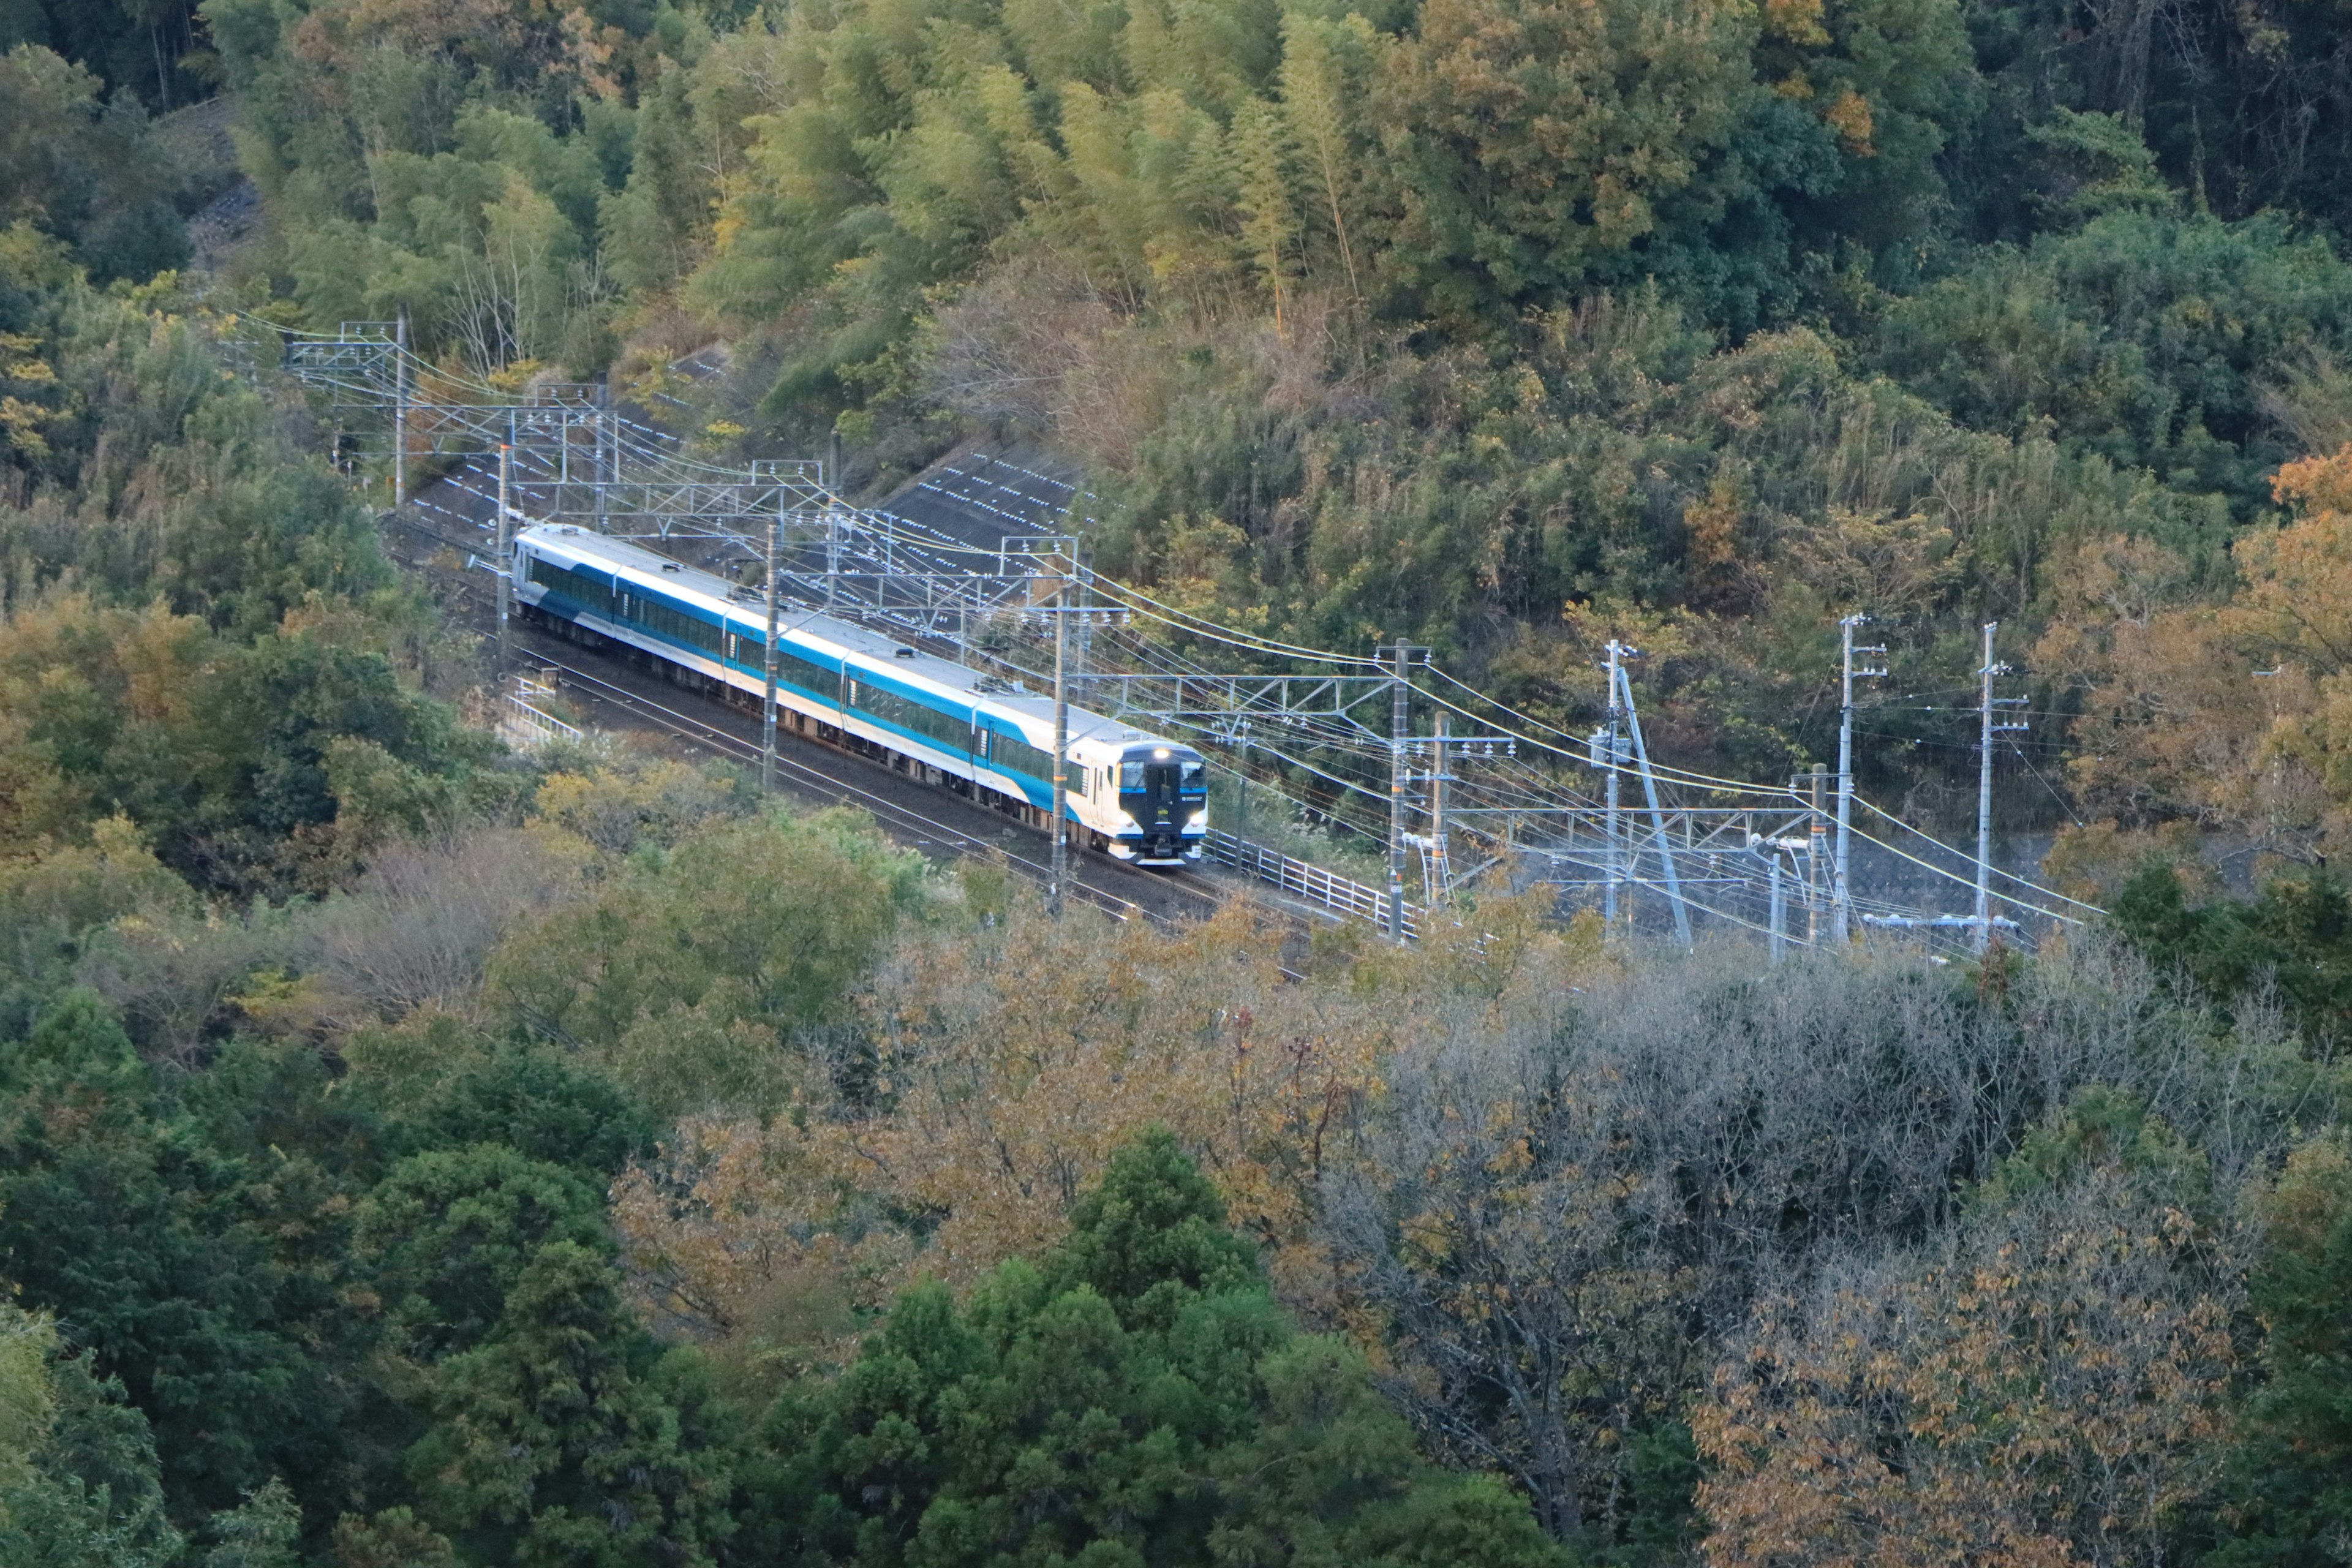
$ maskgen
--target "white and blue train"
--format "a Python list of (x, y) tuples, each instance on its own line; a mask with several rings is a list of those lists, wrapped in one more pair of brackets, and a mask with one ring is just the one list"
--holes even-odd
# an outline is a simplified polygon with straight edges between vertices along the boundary
[[(838, 619), (794, 611), (780, 616), (777, 655), (778, 723), (796, 733), (874, 757), (925, 780), (1016, 813), (1041, 826), (1051, 819), (1052, 700)], [(513, 583), (523, 617), (593, 646), (619, 645), (663, 665), (674, 679), (758, 706), (764, 685), (766, 606), (762, 595), (626, 542), (562, 524), (520, 530), (514, 543)], [(1197, 751), (1072, 706), (1068, 715), (1067, 812), (1094, 847), (1144, 866), (1178, 867), (1199, 858), (1207, 827), (1206, 770)]]

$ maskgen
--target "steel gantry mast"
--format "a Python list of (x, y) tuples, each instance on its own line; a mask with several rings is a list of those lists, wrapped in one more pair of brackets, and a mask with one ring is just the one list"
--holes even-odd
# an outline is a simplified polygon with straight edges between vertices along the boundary
[(1375, 651), (1383, 658), (1393, 658), (1390, 744), (1390, 821), (1388, 848), (1387, 932), (1392, 942), (1402, 942), (1406, 939), (1403, 917), (1403, 879), (1408, 808), (1411, 671), (1416, 658), (1426, 659), (1428, 647), (1401, 642), (1381, 646)]

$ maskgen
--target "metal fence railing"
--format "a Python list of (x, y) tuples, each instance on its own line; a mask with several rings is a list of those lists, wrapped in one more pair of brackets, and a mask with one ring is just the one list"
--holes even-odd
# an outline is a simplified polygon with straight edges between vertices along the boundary
[[(1369, 923), (1384, 931), (1388, 929), (1389, 898), (1386, 892), (1213, 828), (1205, 835), (1205, 849), (1210, 858), (1237, 870), (1254, 881), (1267, 883), (1307, 902)], [(1423, 909), (1406, 900), (1402, 907), (1403, 933), (1409, 940), (1419, 940), (1426, 915)]]
[(555, 696), (554, 687), (528, 677), (516, 677), (514, 688), (508, 695), (505, 710), (499, 716), (498, 730), (501, 737), (517, 748), (529, 749), (556, 742), (581, 743), (586, 739), (583, 731), (542, 710), (537, 704)]

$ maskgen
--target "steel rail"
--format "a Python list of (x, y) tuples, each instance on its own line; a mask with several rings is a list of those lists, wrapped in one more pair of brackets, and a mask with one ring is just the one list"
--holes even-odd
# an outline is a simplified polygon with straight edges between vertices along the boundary
[[(1041, 885), (1048, 872), (1047, 866), (923, 814), (908, 805), (832, 775), (780, 752), (776, 764), (794, 775), (803, 786), (891, 820), (902, 828), (917, 827), (961, 853), (996, 853)], [(735, 760), (759, 762), (760, 747), (746, 738), (610, 680), (535, 647), (530, 657), (541, 668), (555, 669), (591, 691), (597, 699), (627, 709), (674, 733), (707, 744)], [(1070, 885), (1088, 901), (1124, 921), (1139, 914), (1166, 929), (1173, 926), (1173, 920), (1104, 888), (1074, 879)], [(401, 526), (452, 548), (478, 549), (480, 542), (457, 540), (404, 519)], [(1168, 892), (1213, 907), (1222, 901), (1217, 894), (1171, 881), (1161, 884)]]
[[(780, 752), (776, 758), (777, 768), (793, 775), (802, 789), (853, 805), (903, 830), (914, 828), (958, 854), (993, 853), (1041, 885), (1049, 870), (1044, 864), (925, 815), (902, 803), (849, 783)], [(719, 726), (659, 702), (564, 660), (533, 653), (541, 666), (555, 669), (598, 699), (624, 708), (674, 733), (707, 745), (736, 760), (758, 762), (759, 745)], [(1068, 886), (1097, 907), (1124, 921), (1139, 916), (1165, 929), (1173, 929), (1177, 921), (1106, 888), (1074, 878)], [(1171, 882), (1166, 890), (1213, 906), (1220, 900), (1213, 893)]]

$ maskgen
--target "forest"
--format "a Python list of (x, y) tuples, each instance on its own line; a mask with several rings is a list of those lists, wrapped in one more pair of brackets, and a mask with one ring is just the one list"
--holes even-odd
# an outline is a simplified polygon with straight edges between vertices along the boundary
[[(2352, 16), (2319, 0), (0, 0), (0, 1564), (77, 1568), (487, 1568), (500, 1563), (882, 1568), (2326, 1568), (2352, 1559), (2352, 891), (2336, 864), (2352, 799)], [(514, 752), (484, 724), (491, 655), (463, 613), (384, 545), (385, 475), (343, 459), (328, 411), (242, 358), (239, 322), (320, 327), (404, 314), (429, 361), (500, 386), (594, 378), (664, 405), (714, 461), (843, 450), (869, 498), (971, 443), (1036, 450), (1087, 483), (1097, 564), (1220, 622), (1337, 649), (1414, 637), (1527, 711), (1574, 730), (1600, 710), (1599, 643), (1631, 637), (1662, 753), (1760, 778), (1834, 754), (1836, 617), (1876, 616), (1897, 674), (1861, 730), (1864, 790), (1936, 827), (1975, 766), (1961, 687), (1989, 619), (2032, 691), (2034, 777), (2007, 827), (2061, 827), (2045, 871), (2105, 912), (2062, 939), (1956, 963), (1861, 948), (1770, 965), (1747, 942), (1652, 947), (1501, 887), (1412, 947), (1342, 926), (1297, 941), (1246, 902), (1173, 931), (1046, 905), (1000, 860), (927, 860), (856, 813), (782, 804), (740, 770), (610, 738)]]

